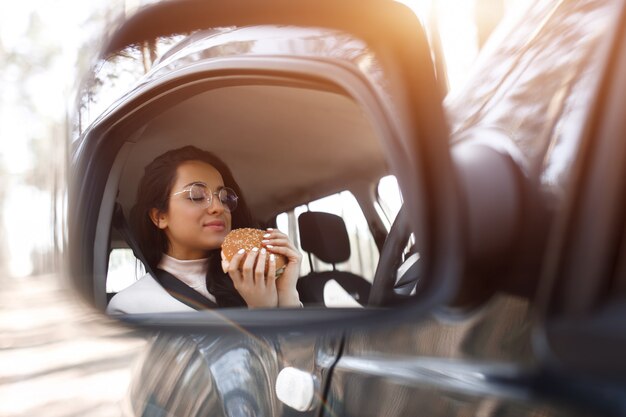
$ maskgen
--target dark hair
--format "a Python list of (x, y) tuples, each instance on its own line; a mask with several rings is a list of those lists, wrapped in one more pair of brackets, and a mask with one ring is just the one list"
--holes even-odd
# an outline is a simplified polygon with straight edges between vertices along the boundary
[[(160, 212), (167, 212), (169, 207), (169, 199), (176, 177), (177, 168), (182, 164), (189, 161), (201, 161), (209, 164), (219, 171), (224, 181), (224, 185), (233, 189), (239, 197), (237, 208), (232, 214), (232, 229), (247, 227), (255, 227), (249, 210), (242, 193), (230, 170), (223, 161), (211, 153), (192, 146), (188, 146), (169, 151), (159, 156), (146, 166), (144, 173), (139, 185), (136, 203), (131, 211), (131, 223), (140, 248), (150, 268), (155, 271), (163, 253), (167, 253), (169, 246), (169, 242), (165, 233), (153, 223), (150, 217), (151, 210), (156, 208)], [(247, 305), (235, 289), (231, 280), (221, 269), (220, 249), (208, 251), (207, 289), (214, 295), (220, 307), (237, 306)]]

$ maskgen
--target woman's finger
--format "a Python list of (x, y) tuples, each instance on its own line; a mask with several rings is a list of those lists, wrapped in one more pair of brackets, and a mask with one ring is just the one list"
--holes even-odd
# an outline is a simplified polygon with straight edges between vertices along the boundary
[(243, 263), (242, 269), (243, 279), (244, 282), (250, 285), (254, 285), (254, 265), (258, 255), (259, 249), (255, 247), (249, 252), (246, 258)]
[(242, 278), (241, 273), (239, 269), (239, 266), (242, 260), (245, 253), (245, 249), (240, 249), (232, 258), (228, 265), (227, 271), (232, 280), (237, 284), (240, 283)]
[(272, 253), (274, 253), (286, 256), (290, 262), (298, 262), (301, 260), (302, 256), (300, 252), (289, 247), (281, 246), (267, 246), (268, 250)]
[(271, 282), (275, 281), (276, 277), (276, 255), (270, 252), (269, 257), (269, 265), (268, 269), (267, 278), (268, 284)]
[(245, 249), (241, 249), (236, 253), (234, 254), (229, 263), (229, 272), (232, 271), (238, 271), (242, 268), (240, 268), (242, 261), (244, 258), (246, 253)]
[(229, 268), (229, 262), (226, 258), (223, 251), (221, 253), (221, 266), (224, 273), (227, 273)]
[(257, 259), (255, 270), (254, 278), (255, 282), (255, 285), (259, 286), (260, 285), (265, 286), (265, 268), (267, 252), (266, 248), (262, 248), (259, 252)]
[(297, 249), (291, 240), (288, 235), (285, 234), (276, 229), (267, 229), (267, 233), (263, 235), (263, 241), (262, 239), (263, 244), (268, 245), (274, 245), (289, 246), (296, 250)]
[(269, 265), (267, 277), (266, 286), (267, 290), (272, 293), (277, 293), (276, 282), (277, 278), (276, 277), (276, 255), (272, 254), (269, 254)]
[(268, 231), (263, 235), (263, 239), (282, 239), (289, 240), (289, 236), (286, 234), (276, 229), (272, 229), (274, 230)]
[(262, 240), (262, 244), (266, 246), (291, 246), (291, 241), (287, 238), (277, 238), (273, 239), (264, 239)]

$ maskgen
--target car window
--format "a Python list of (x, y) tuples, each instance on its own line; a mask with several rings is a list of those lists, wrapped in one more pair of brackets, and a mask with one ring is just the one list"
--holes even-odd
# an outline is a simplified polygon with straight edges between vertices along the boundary
[(387, 230), (389, 231), (402, 205), (403, 201), (399, 186), (396, 177), (392, 175), (381, 178), (377, 186), (376, 201), (376, 205)]
[(155, 61), (174, 45), (184, 38), (183, 34), (157, 38), (155, 42), (130, 46), (100, 62), (94, 71), (92, 80), (90, 80), (89, 86), (80, 98), (80, 104), (73, 127), (73, 140), (78, 139), (85, 129), (109, 106), (124, 95), (132, 86), (136, 85), (151, 67)]
[(299, 215), (308, 211), (322, 212), (334, 214), (342, 218), (345, 223), (350, 242), (350, 257), (348, 261), (336, 264), (335, 269), (342, 271), (347, 271), (363, 277), (368, 281), (372, 282), (378, 261), (379, 255), (378, 250), (363, 213), (354, 195), (348, 191), (343, 191), (299, 206), (288, 212), (282, 213), (277, 216), (277, 227), (288, 235), (300, 249), (303, 254), (300, 276), (304, 276), (311, 272), (311, 264), (314, 272), (329, 271), (333, 269), (333, 265), (323, 262), (312, 255), (309, 263), (308, 254), (301, 249), (297, 219)]
[(146, 274), (143, 264), (134, 256), (133, 251), (129, 248), (115, 248), (110, 253), (108, 265), (108, 271), (106, 285), (106, 289), (107, 293), (116, 293), (129, 286)]

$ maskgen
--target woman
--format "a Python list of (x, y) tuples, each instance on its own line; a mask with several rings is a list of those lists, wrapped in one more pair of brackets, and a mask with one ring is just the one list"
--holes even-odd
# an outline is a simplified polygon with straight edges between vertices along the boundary
[[(136, 204), (133, 208), (131, 217), (139, 247), (154, 275), (148, 274), (113, 297), (107, 308), (108, 314), (189, 311), (214, 307), (301, 307), (296, 287), (302, 256), (284, 233), (268, 228), (262, 248), (256, 248), (247, 254), (242, 249), (228, 262), (220, 257), (222, 241), (232, 228), (253, 227), (251, 217), (240, 190), (227, 166), (213, 154), (188, 145), (161, 155), (148, 165), (139, 186)], [(275, 254), (285, 255), (288, 260), (287, 266), (278, 279), (275, 275)], [(265, 272), (265, 262), (268, 257), (270, 268)]]

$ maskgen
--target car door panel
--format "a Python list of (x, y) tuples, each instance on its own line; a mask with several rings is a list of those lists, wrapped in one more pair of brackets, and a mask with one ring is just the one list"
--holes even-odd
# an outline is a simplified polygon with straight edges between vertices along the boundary
[[(403, 416), (408, 415), (449, 416), (593, 416), (597, 412), (581, 397), (578, 405), (570, 398), (568, 403), (562, 401), (562, 393), (552, 385), (544, 383), (545, 377), (538, 373), (538, 359), (533, 352), (532, 343), (531, 309), (528, 301), (515, 296), (497, 296), (485, 306), (473, 311), (459, 312), (450, 311), (438, 313), (417, 324), (400, 326), (375, 332), (353, 332), (348, 335), (341, 356), (334, 369), (332, 384), (328, 400), (331, 410), (327, 415), (366, 416)], [(570, 392), (565, 380), (554, 381), (564, 391)]]
[[(206, 335), (178, 336), (161, 334), (155, 337), (149, 345), (134, 375), (129, 394), (129, 406), (135, 414), (148, 416), (166, 412), (179, 417), (212, 415), (237, 416), (241, 415), (268, 416), (285, 415), (318, 416), (323, 403), (323, 391), (327, 384), (327, 379), (339, 353), (340, 338), (307, 336), (298, 333), (283, 335), (279, 337), (265, 337), (242, 333), (217, 337)], [(306, 372), (313, 376), (316, 382), (310, 409), (304, 412), (297, 412), (283, 404), (276, 396), (275, 388), (277, 375), (284, 367), (293, 367)]]
[[(616, 410), (602, 403), (587, 382), (544, 367), (534, 335), (537, 329), (537, 305), (534, 291), (518, 295), (503, 282), (501, 289), (472, 305), (443, 307), (426, 319), (368, 332), (352, 332), (347, 335), (344, 348), (335, 368), (328, 400), (331, 410), (327, 415), (380, 416), (426, 415), (437, 416), (593, 416), (612, 413)], [(484, 56), (480, 58), (467, 86), (446, 98), (446, 108), (453, 130), (452, 143), (481, 139), (480, 132), (490, 129), (500, 130), (503, 142), (489, 145), (514, 148), (513, 154), (530, 186), (542, 189), (533, 195), (546, 209), (547, 219), (558, 218), (582, 138), (585, 123), (590, 115), (607, 60), (609, 45), (621, 5), (617, 1), (537, 2), (531, 5), (526, 16), (508, 28), (501, 28)], [(510, 271), (519, 271), (517, 276), (504, 274), (500, 279), (541, 282), (541, 269), (528, 269), (528, 259), (521, 250), (510, 264)], [(535, 236), (534, 243), (542, 261), (542, 249)], [(535, 230), (538, 224), (530, 222), (526, 230)], [(473, 286), (485, 285), (474, 276)], [(548, 233), (549, 224), (540, 231)]]

